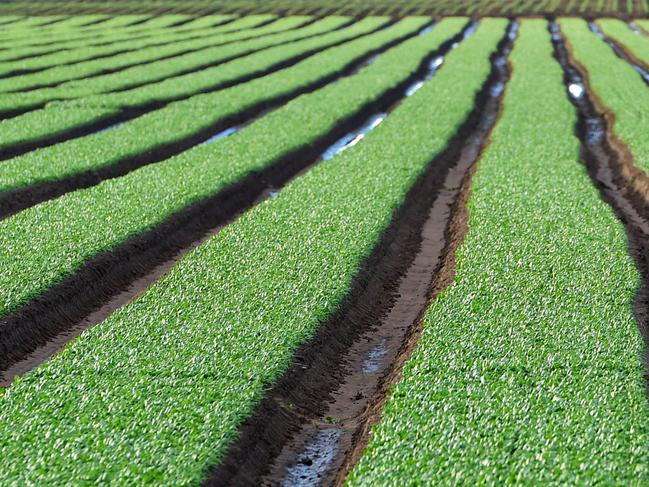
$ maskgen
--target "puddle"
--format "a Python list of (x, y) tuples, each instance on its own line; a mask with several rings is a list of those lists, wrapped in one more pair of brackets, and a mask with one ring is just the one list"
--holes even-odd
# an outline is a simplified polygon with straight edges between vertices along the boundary
[(362, 374), (369, 375), (376, 374), (381, 368), (381, 363), (383, 358), (387, 355), (388, 351), (388, 347), (385, 339), (371, 349), (370, 349), (368, 353), (361, 366)]
[(361, 140), (372, 130), (377, 126), (387, 117), (387, 113), (382, 112), (382, 113), (375, 114), (368, 119), (363, 126), (356, 130), (347, 134), (341, 138), (324, 151), (321, 158), (326, 161), (331, 159), (338, 154), (355, 145)]
[(240, 126), (233, 126), (235, 127), (230, 127), (212, 136), (200, 144), (202, 145), (206, 144), (210, 144), (214, 142), (232, 135), (236, 133), (240, 130)]
[(549, 28), (551, 35), (552, 40), (557, 42), (562, 41), (562, 39), (559, 28), (558, 23), (557, 25), (555, 22), (551, 22)]
[(379, 55), (377, 54), (371, 56), (363, 63), (364, 67), (366, 67), (372, 64), (378, 59)]
[(420, 35), (424, 35), (431, 32), (436, 24), (436, 22), (434, 22), (421, 29), (418, 34)]
[(635, 23), (631, 22), (627, 24), (630, 29), (636, 34), (639, 35), (645, 35), (645, 32), (638, 27)]
[(117, 128), (125, 124), (127, 122), (119, 122), (114, 124), (113, 124), (98, 130), (95, 133), (97, 134), (107, 132)]
[(495, 97), (497, 97), (501, 95), (504, 90), (505, 86), (503, 82), (498, 82), (491, 86), (489, 92), (490, 96)]
[(437, 56), (429, 63), (428, 70), (423, 80), (418, 80), (414, 82), (406, 88), (405, 93), (405, 97), (410, 97), (423, 86), (425, 82), (429, 81), (433, 78), (435, 74), (442, 65), (444, 61), (444, 56)]
[(477, 20), (473, 20), (470, 24), (468, 28), (466, 30), (463, 37), (465, 40), (473, 35), (476, 31), (479, 25), (479, 21)]
[(578, 99), (582, 97), (584, 92), (584, 87), (582, 83), (570, 83), (568, 86), (568, 90), (571, 97), (575, 99)]
[(624, 60), (631, 65), (636, 72), (640, 75), (645, 83), (649, 86), (649, 72), (642, 66), (637, 63), (632, 59), (629, 56), (618, 44), (603, 33), (595, 22), (589, 20), (588, 25), (590, 30), (598, 37), (611, 47), (615, 54), (620, 58)]
[(405, 94), (406, 98), (411, 96), (420, 88), (424, 85), (424, 81), (416, 81), (406, 89)]
[(585, 133), (583, 139), (587, 146), (593, 146), (601, 144), (604, 140), (606, 128), (605, 120), (594, 109), (586, 92), (586, 85), (582, 76), (578, 70), (568, 61), (568, 56), (564, 41), (561, 35), (557, 24), (553, 22), (550, 26), (557, 55), (564, 70), (566, 82), (566, 87), (570, 99), (582, 114), (585, 126)]
[(332, 428), (319, 430), (315, 437), (297, 457), (297, 463), (289, 468), (285, 477), (281, 483), (282, 487), (313, 487), (317, 486), (338, 453), (341, 430)]

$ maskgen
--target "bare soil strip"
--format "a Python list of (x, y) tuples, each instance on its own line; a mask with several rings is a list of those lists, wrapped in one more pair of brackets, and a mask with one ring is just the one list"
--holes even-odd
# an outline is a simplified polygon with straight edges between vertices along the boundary
[[(417, 35), (416, 31), (390, 41), (349, 64), (341, 70), (330, 74), (313, 83), (281, 96), (266, 100), (236, 114), (223, 119), (187, 138), (170, 142), (138, 155), (122, 159), (107, 167), (77, 174), (61, 180), (38, 184), (8, 192), (0, 193), (0, 220), (37, 204), (60, 196), (69, 192), (93, 186), (104, 180), (122, 176), (133, 170), (146, 165), (163, 161), (206, 141), (230, 127), (246, 125), (271, 111), (284, 105), (294, 98), (314, 91), (341, 78), (353, 75), (375, 57), (397, 45)], [(273, 66), (261, 73), (253, 73), (201, 92), (206, 93), (223, 89), (261, 77), (291, 66), (320, 51), (312, 50)], [(124, 110), (121, 114), (101, 121), (88, 127), (89, 133), (94, 133), (113, 124), (125, 122), (167, 105), (171, 101), (163, 103), (153, 103), (136, 110)], [(333, 47), (352, 40), (338, 42)], [(385, 24), (378, 29), (386, 28)]]
[[(565, 41), (557, 24), (551, 23), (550, 28), (555, 49), (555, 56), (564, 70), (564, 78), (570, 99), (576, 108), (578, 119), (574, 132), (581, 142), (581, 157), (585, 164), (594, 186), (599, 190), (601, 198), (609, 205), (624, 225), (627, 234), (629, 250), (640, 274), (641, 282), (634, 299), (633, 308), (635, 318), (645, 343), (644, 357), (646, 371), (649, 366), (649, 355), (647, 351), (649, 344), (649, 176), (634, 164), (633, 156), (628, 147), (614, 133), (615, 116), (603, 103), (589, 85), (587, 70), (573, 57), (569, 43)], [(649, 373), (645, 371), (645, 389), (649, 396)]]
[(649, 66), (632, 53), (626, 46), (615, 41), (604, 33), (594, 21), (589, 21), (588, 23), (591, 31), (609, 45), (615, 54), (621, 59), (625, 61), (635, 69), (641, 77), (647, 86), (649, 86)]
[(418, 341), (421, 320), (428, 303), (453, 281), (455, 251), (467, 230), (466, 202), (476, 161), (488, 143), (490, 133), (498, 118), (503, 93), (510, 71), (506, 60), (516, 36), (517, 23), (513, 23), (491, 59), (492, 73), (476, 98), (475, 108), (442, 153), (435, 157), (414, 186), (372, 254), (362, 266), (349, 294), (340, 309), (320, 327), (314, 338), (298, 350), (292, 366), (270, 390), (254, 414), (241, 426), (239, 439), (233, 444), (222, 463), (209, 477), (206, 485), (340, 485), (366, 446), (371, 427), (379, 418), (390, 387), (398, 379), (401, 369)]
[(10, 315), (0, 319), (0, 387), (9, 385), (16, 374), (30, 370), (46, 360), (74, 336), (84, 329), (99, 323), (109, 314), (134, 299), (158, 279), (166, 266), (171, 266), (201, 241), (213, 234), (269, 195), (270, 191), (283, 187), (287, 182), (321, 161), (321, 154), (343, 136), (363, 125), (372, 114), (388, 111), (401, 100), (407, 87), (427, 73), (431, 61), (450, 50), (454, 44), (462, 40), (469, 23), (463, 31), (447, 41), (423, 60), (418, 70), (401, 83), (338, 124), (332, 131), (312, 143), (282, 157), (267, 169), (249, 175), (235, 184), (213, 196), (196, 203), (177, 213), (158, 226), (120, 245), (111, 251), (96, 256), (90, 260), (76, 273)]

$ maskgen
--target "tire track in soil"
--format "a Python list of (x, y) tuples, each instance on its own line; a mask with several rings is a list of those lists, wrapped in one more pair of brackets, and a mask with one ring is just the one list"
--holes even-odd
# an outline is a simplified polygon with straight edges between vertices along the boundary
[[(131, 171), (149, 164), (161, 162), (192, 148), (197, 145), (211, 141), (220, 134), (235, 127), (239, 130), (270, 112), (279, 108), (299, 96), (313, 92), (341, 78), (353, 75), (382, 53), (417, 35), (416, 31), (392, 40), (379, 48), (370, 51), (338, 71), (329, 74), (312, 83), (280, 96), (262, 101), (240, 112), (224, 118), (188, 137), (157, 146), (139, 154), (123, 158), (106, 167), (82, 172), (57, 181), (39, 183), (7, 192), (0, 193), (0, 219), (6, 218), (20, 211), (40, 203), (63, 195), (69, 192), (94, 186), (105, 180), (123, 176)], [(314, 49), (279, 63), (260, 73), (249, 74), (200, 92), (202, 94), (232, 87), (285, 69), (319, 52), (322, 49)], [(126, 110), (120, 115), (108, 118), (86, 127), (92, 133), (107, 130), (150, 112), (162, 108), (175, 100), (171, 100), (164, 103), (153, 103), (136, 110)], [(334, 44), (328, 47), (336, 47), (374, 33), (395, 23), (391, 21), (373, 31)]]
[(297, 351), (293, 364), (272, 388), (255, 412), (240, 428), (240, 436), (230, 448), (221, 464), (212, 473), (204, 485), (272, 485), (293, 486), (340, 485), (363, 452), (368, 440), (371, 427), (379, 420), (387, 394), (418, 341), (421, 321), (429, 302), (453, 281), (455, 252), (468, 228), (466, 203), (476, 162), (489, 142), (490, 133), (500, 113), (502, 99), (510, 71), (507, 57), (517, 36), (518, 23), (511, 22), (506, 35), (491, 58), (491, 74), (476, 97), (474, 110), (449, 142), (446, 149), (431, 161), (427, 169), (415, 184), (374, 251), (362, 266), (349, 294), (338, 311), (318, 329), (315, 337)]
[(406, 95), (405, 90), (428, 73), (431, 62), (451, 49), (463, 39), (474, 22), (469, 22), (462, 30), (424, 58), (418, 70), (402, 82), (339, 123), (330, 132), (291, 153), (285, 155), (263, 170), (254, 172), (214, 195), (193, 204), (179, 211), (157, 226), (115, 247), (90, 259), (73, 275), (59, 283), (7, 316), (0, 318), (0, 387), (8, 387), (16, 376), (25, 373), (47, 360), (70, 340), (86, 329), (99, 323), (109, 315), (144, 292), (191, 250), (242, 214), (321, 161), (323, 152), (343, 137), (363, 126), (371, 115), (389, 111)]
[(575, 133), (581, 142), (581, 156), (594, 186), (599, 190), (601, 198), (610, 206), (617, 217), (624, 225), (628, 240), (628, 248), (640, 275), (641, 281), (633, 301), (633, 313), (644, 342), (645, 390), (649, 399), (649, 299), (649, 176), (635, 165), (631, 151), (614, 133), (615, 116), (590, 87), (587, 70), (574, 57), (570, 46), (556, 23), (551, 22), (549, 28), (552, 37), (556, 58), (564, 70), (564, 80), (568, 93), (568, 97), (575, 107), (578, 119), (575, 126)]

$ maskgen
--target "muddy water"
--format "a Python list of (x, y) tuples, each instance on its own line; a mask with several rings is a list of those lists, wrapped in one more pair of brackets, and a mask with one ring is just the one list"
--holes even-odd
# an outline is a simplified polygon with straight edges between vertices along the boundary
[[(440, 55), (431, 60), (428, 66), (428, 69), (425, 75), (422, 79), (414, 81), (411, 85), (406, 88), (405, 93), (405, 97), (410, 97), (423, 86), (426, 82), (431, 80), (444, 62), (444, 55)], [(463, 40), (472, 36), (476, 31), (479, 25), (479, 21), (473, 20), (465, 30), (463, 34)], [(460, 44), (456, 42), (451, 45), (451, 49), (456, 49)]]
[(359, 128), (345, 135), (329, 147), (322, 155), (322, 159), (326, 161), (331, 159), (338, 154), (355, 145), (367, 135), (371, 131), (379, 125), (389, 114), (382, 112), (373, 115)]

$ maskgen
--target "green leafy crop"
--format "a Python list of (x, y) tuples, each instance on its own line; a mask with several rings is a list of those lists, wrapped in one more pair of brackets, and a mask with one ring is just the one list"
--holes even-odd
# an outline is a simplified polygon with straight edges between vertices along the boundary
[[(286, 369), (297, 346), (313, 335), (319, 324), (336, 310), (363, 260), (370, 253), (416, 179), (472, 110), (474, 97), (491, 71), (488, 56), (502, 37), (507, 20), (485, 20), (476, 33), (451, 53), (435, 78), (397, 108), (360, 143), (332, 159), (320, 164), (285, 187), (279, 194), (254, 208), (187, 256), (144, 295), (71, 343), (64, 351), (8, 388), (0, 399), (0, 448), (4, 454), (0, 483), (74, 483), (103, 481), (119, 484), (150, 482), (159, 485), (181, 485), (200, 482), (208, 466), (217, 462), (236, 435), (237, 427), (264, 395), (265, 388)], [(430, 33), (381, 57), (358, 78), (365, 91), (372, 89), (368, 81), (403, 76), (405, 70), (444, 37)], [(338, 96), (352, 91), (353, 80), (328, 90)], [(457, 19), (440, 24), (441, 33), (459, 27), (465, 20)]]
[(392, 391), (380, 422), (374, 428), (367, 451), (349, 478), (347, 485), (646, 485), (649, 481), (649, 413), (643, 386), (642, 340), (632, 315), (631, 303), (639, 278), (627, 251), (624, 228), (598, 194), (579, 160), (579, 140), (572, 134), (577, 115), (566, 96), (560, 65), (554, 60), (546, 21), (524, 20), (512, 56), (513, 74), (505, 96), (504, 111), (474, 177), (469, 204), (469, 231), (457, 254), (455, 282), (433, 301), (425, 316), (421, 339)]

